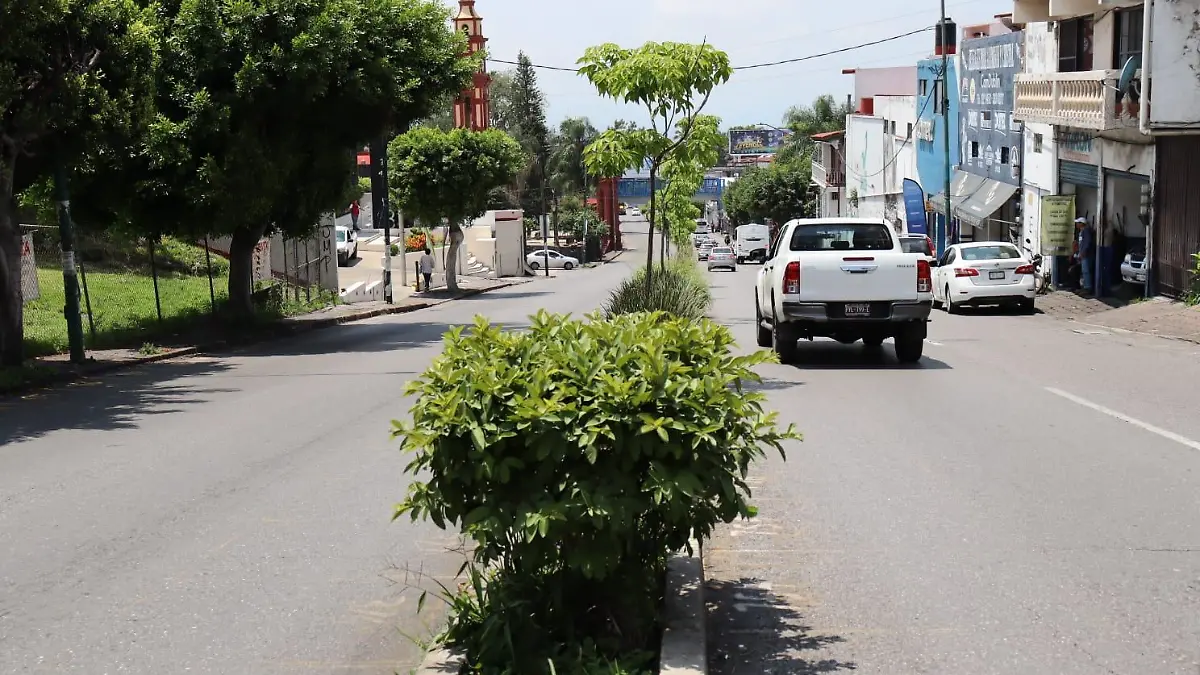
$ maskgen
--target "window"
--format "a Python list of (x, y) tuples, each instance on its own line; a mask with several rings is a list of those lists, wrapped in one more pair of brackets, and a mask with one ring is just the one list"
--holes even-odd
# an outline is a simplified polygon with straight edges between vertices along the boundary
[(890, 132), (893, 136), (896, 135), (896, 123), (893, 119), (893, 121), (891, 121)]
[(966, 247), (962, 249), (962, 256), (964, 261), (975, 261), (1008, 260), (1021, 258), (1021, 253), (1014, 247), (1010, 245), (987, 245), (983, 246), (976, 246)]
[(876, 223), (840, 223), (838, 224), (804, 225), (795, 227), (790, 244), (791, 251), (837, 251), (860, 250), (891, 250), (894, 246), (889, 226)]
[(1042, 153), (1043, 149), (1043, 134), (1034, 133), (1033, 136), (1033, 152), (1038, 154)]
[(886, 135), (889, 131), (889, 122), (886, 118), (883, 121), (883, 130)]
[(1010, 163), (1010, 149), (1007, 147), (1000, 147), (1000, 156), (999, 160), (1001, 165), (1006, 165)]
[(906, 139), (913, 139), (913, 124), (908, 122), (906, 132)]
[(939, 114), (942, 113), (943, 103), (943, 97), (942, 93), (943, 83), (940, 78), (933, 81), (933, 109), (935, 114)]
[(971, 158), (979, 158), (979, 145), (977, 141), (971, 141)]
[(1092, 70), (1093, 63), (1093, 17), (1082, 17), (1057, 23), (1059, 51), (1059, 72), (1080, 72)]
[(923, 78), (919, 80), (919, 96), (928, 96), (928, 85), (929, 81)]
[(1113, 69), (1122, 69), (1127, 61), (1134, 56), (1140, 57), (1142, 53), (1142, 44), (1144, 13), (1143, 7), (1139, 7), (1116, 11), (1115, 19), (1114, 52)]

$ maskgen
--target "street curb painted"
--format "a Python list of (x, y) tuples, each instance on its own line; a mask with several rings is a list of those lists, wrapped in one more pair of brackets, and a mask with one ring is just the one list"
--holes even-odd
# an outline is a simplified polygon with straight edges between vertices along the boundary
[[(691, 544), (694, 554), (690, 556), (685, 552), (674, 553), (668, 562), (663, 617), (664, 625), (660, 648), (659, 675), (707, 675), (707, 619), (704, 592), (703, 548), (701, 543), (693, 540)], [(433, 675), (458, 673), (463, 661), (462, 656), (445, 649), (430, 651), (413, 675)]]
[(20, 395), (115, 371), (208, 352), (217, 352), (231, 348), (259, 344), (334, 326), (388, 315), (403, 314), (441, 305), (450, 302), (523, 283), (523, 281), (514, 281), (478, 289), (467, 289), (452, 297), (409, 304), (377, 308), (365, 311), (307, 320), (284, 319), (264, 330), (262, 334), (247, 337), (242, 339), (220, 340), (200, 345), (175, 349), (165, 349), (162, 353), (116, 362), (108, 362), (83, 366), (73, 371), (64, 371), (40, 381), (0, 392), (0, 398)]
[(1084, 326), (1111, 331), (1118, 334), (1135, 335), (1158, 338), (1195, 344), (1200, 344), (1200, 340), (1195, 338), (1165, 334), (1153, 333), (1109, 326), (1081, 321), (1076, 319), (1072, 319), (1073, 322)]

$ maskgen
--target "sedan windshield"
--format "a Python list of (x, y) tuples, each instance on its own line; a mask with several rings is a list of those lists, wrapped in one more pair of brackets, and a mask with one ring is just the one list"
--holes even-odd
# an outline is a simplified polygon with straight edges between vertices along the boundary
[(961, 251), (962, 259), (968, 261), (1006, 260), (1017, 259), (1021, 259), (1021, 254), (1015, 247), (1008, 245), (988, 245), (982, 246), (965, 247)]

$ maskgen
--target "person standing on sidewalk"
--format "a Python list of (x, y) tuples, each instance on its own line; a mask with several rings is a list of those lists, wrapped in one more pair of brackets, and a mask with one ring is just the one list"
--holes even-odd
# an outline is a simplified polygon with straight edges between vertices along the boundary
[(419, 260), (419, 269), (423, 277), (424, 283), (424, 290), (429, 292), (430, 288), (432, 275), (435, 261), (431, 254), (430, 248), (426, 247), (423, 254)]
[(349, 209), (352, 221), (352, 227), (355, 232), (360, 230), (359, 224), (360, 208), (357, 200), (351, 202)]
[(1076, 218), (1076, 224), (1080, 226), (1078, 233), (1078, 252), (1081, 271), (1081, 285), (1084, 292), (1092, 293), (1095, 279), (1094, 274), (1095, 250), (1095, 231), (1085, 218)]

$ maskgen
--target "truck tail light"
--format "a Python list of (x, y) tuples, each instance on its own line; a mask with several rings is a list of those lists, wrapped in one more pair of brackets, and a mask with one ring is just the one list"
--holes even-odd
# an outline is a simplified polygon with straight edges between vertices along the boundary
[(978, 270), (973, 268), (959, 268), (955, 270), (955, 277), (975, 277), (979, 275)]
[(931, 267), (927, 260), (921, 259), (917, 261), (917, 289), (918, 293), (930, 293), (932, 288)]
[(801, 270), (799, 261), (794, 261), (788, 263), (784, 270), (783, 281), (783, 293), (787, 295), (798, 294), (800, 287), (800, 274)]
[(1024, 275), (1028, 274), (1031, 275), (1035, 273), (1035, 267), (1031, 264), (1018, 266), (1014, 271), (1014, 275)]

